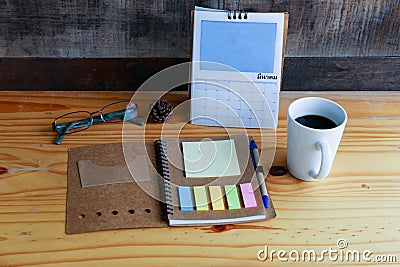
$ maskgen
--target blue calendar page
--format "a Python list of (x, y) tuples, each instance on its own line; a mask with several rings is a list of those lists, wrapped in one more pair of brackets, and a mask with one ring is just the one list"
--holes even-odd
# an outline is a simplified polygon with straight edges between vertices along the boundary
[(274, 73), (275, 53), (276, 39), (277, 23), (243, 22), (233, 23), (229, 21), (216, 21), (202, 20), (201, 25), (200, 56), (200, 68), (203, 70), (215, 70), (213, 71), (227, 70), (226, 68), (219, 69), (218, 65), (205, 63), (208, 62), (215, 62), (230, 66), (242, 72), (251, 72)]

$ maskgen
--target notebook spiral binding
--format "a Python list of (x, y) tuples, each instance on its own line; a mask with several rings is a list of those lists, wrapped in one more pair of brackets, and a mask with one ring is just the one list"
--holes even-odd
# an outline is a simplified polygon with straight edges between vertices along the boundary
[(164, 213), (165, 211), (167, 215), (173, 215), (173, 205), (171, 204), (172, 200), (172, 196), (170, 186), (170, 179), (168, 165), (167, 153), (167, 149), (165, 144), (162, 140), (158, 140), (155, 142), (155, 146), (157, 154), (157, 164), (158, 170), (161, 175), (164, 179), (164, 186), (165, 206)]
[(241, 20), (242, 19), (246, 20), (248, 17), (248, 12), (242, 11), (234, 10), (232, 11), (227, 11), (227, 15), (228, 19), (235, 19), (233, 20), (237, 19)]

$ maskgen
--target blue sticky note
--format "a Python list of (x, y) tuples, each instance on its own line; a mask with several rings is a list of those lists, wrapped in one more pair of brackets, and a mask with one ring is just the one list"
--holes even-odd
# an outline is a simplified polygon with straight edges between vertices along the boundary
[(180, 204), (180, 208), (182, 212), (183, 211), (189, 212), (194, 210), (194, 204), (192, 196), (191, 189), (189, 186), (178, 186), (178, 192)]

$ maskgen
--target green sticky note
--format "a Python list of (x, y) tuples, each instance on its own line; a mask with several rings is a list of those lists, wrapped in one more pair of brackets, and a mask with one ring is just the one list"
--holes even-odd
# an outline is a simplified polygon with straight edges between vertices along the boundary
[(204, 186), (194, 186), (193, 189), (196, 207), (197, 210), (200, 211), (204, 211), (208, 210), (208, 202), (206, 192), (206, 190)]
[(225, 185), (225, 190), (228, 206), (229, 209), (241, 209), (241, 205), (236, 185)]
[(227, 140), (215, 141), (208, 139), (198, 142), (182, 142), (182, 144), (186, 177), (193, 178), (218, 177), (240, 175), (240, 170), (234, 140)]

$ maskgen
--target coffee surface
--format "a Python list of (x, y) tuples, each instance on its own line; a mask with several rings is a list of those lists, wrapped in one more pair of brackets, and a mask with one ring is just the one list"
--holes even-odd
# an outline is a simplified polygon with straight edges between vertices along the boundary
[(307, 127), (315, 129), (331, 129), (337, 127), (338, 125), (330, 119), (323, 116), (315, 115), (306, 115), (296, 118), (295, 120), (299, 123)]

